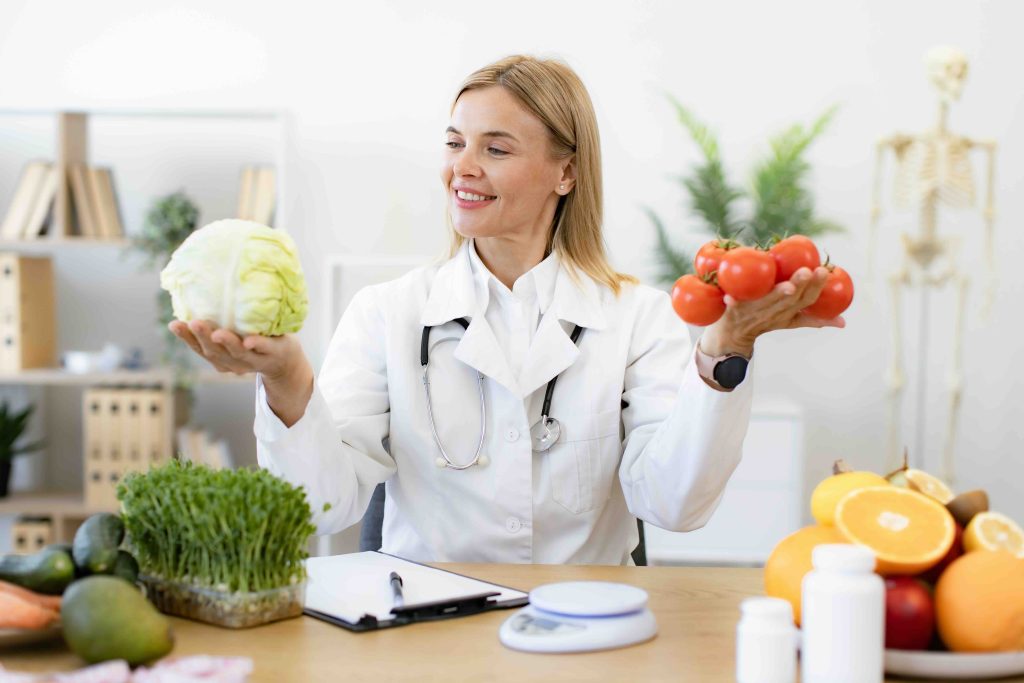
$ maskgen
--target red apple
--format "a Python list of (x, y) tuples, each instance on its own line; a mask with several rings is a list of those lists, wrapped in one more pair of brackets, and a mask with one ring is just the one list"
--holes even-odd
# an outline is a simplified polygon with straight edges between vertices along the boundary
[(963, 529), (959, 524), (955, 523), (955, 536), (954, 541), (946, 555), (934, 566), (928, 570), (922, 573), (919, 577), (933, 585), (937, 582), (939, 577), (948, 565), (963, 554), (962, 538), (963, 534)]
[(914, 650), (923, 650), (928, 648), (935, 630), (935, 618), (933, 601), (931, 593), (927, 586), (916, 578), (902, 576), (886, 578), (886, 604), (885, 647), (889, 649)]

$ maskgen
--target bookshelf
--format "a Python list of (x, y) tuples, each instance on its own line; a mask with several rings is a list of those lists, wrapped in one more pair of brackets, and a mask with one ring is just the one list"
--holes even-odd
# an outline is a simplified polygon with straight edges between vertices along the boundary
[[(51, 256), (58, 279), (57, 303), (58, 353), (75, 349), (98, 349), (107, 340), (125, 348), (140, 347), (149, 360), (157, 356), (155, 308), (147, 314), (157, 290), (155, 272), (140, 277), (138, 257), (133, 260), (132, 239), (153, 199), (184, 188), (201, 209), (200, 224), (234, 216), (241, 169), (254, 163), (275, 168), (274, 225), (287, 226), (286, 204), (281, 200), (287, 183), (289, 115), (279, 110), (88, 109), (0, 108), (0, 220), (8, 207), (26, 162), (43, 158), (57, 169), (58, 185), (45, 233), (36, 238), (0, 239), (0, 252)], [(46, 458), (32, 465), (33, 492), (15, 491), (0, 500), (0, 553), (9, 550), (8, 525), (17, 514), (51, 517), (56, 540), (68, 540), (81, 520), (99, 510), (86, 504), (81, 472), (84, 443), (84, 424), (79, 428), (82, 397), (94, 387), (148, 387), (163, 392), (173, 407), (173, 370), (164, 367), (75, 374), (56, 366), (0, 373), (0, 391), (26, 398), (38, 406), (33, 421), (44, 427), (33, 436), (47, 439)], [(251, 409), (253, 377), (201, 369), (193, 377), (204, 424), (248, 451), (252, 424), (240, 425), (238, 417)], [(84, 236), (77, 223), (68, 170), (74, 164), (111, 166), (124, 229), (121, 237)], [(170, 409), (165, 417), (170, 435), (182, 415)]]

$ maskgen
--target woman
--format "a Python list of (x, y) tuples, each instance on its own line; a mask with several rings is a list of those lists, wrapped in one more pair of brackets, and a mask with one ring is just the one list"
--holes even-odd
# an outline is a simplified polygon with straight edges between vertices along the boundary
[[(514, 55), (471, 74), (453, 101), (440, 175), (447, 194), (453, 242), (449, 261), (358, 292), (340, 321), (317, 379), (296, 338), (240, 337), (204, 322), (171, 323), (171, 329), (220, 371), (258, 372), (255, 427), (259, 465), (307, 489), (319, 533), (333, 533), (361, 520), (375, 485), (387, 481), (383, 537), (384, 551), (416, 560), (626, 564), (638, 538), (634, 516), (666, 529), (691, 530), (707, 522), (739, 460), (751, 404), (751, 381), (740, 381), (758, 335), (777, 329), (844, 325), (807, 317), (799, 312), (817, 298), (828, 273), (802, 270), (758, 302), (729, 302), (725, 316), (705, 331), (696, 349), (690, 349), (686, 327), (674, 314), (667, 295), (611, 269), (602, 242), (602, 188), (598, 130), (589, 96), (573, 70), (558, 62)], [(714, 375), (715, 366), (728, 356), (729, 373)], [(550, 387), (550, 410), (541, 410)]]

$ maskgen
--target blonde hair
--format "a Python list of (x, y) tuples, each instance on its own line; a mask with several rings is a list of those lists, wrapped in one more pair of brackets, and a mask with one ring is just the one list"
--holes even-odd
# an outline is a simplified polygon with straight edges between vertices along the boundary
[[(623, 283), (638, 283), (635, 277), (614, 271), (607, 259), (602, 234), (603, 210), (601, 153), (597, 121), (589, 94), (578, 75), (564, 62), (514, 54), (478, 70), (464, 80), (452, 104), (452, 111), (462, 94), (469, 90), (501, 85), (542, 122), (549, 132), (554, 157), (562, 160), (575, 154), (576, 182), (571, 191), (559, 199), (548, 240), (546, 252), (555, 251), (575, 279), (580, 270), (599, 283), (606, 285), (618, 296)], [(450, 258), (456, 254), (465, 240), (453, 227), (449, 213), (448, 220), (451, 236)]]

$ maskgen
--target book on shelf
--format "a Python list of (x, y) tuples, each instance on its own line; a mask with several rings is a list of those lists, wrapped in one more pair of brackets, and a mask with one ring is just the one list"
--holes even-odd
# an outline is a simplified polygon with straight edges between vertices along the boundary
[(54, 165), (48, 165), (44, 173), (38, 195), (35, 200), (35, 205), (23, 230), (21, 237), (25, 239), (35, 239), (45, 234), (52, 218), (59, 178), (59, 173)]
[(123, 237), (123, 230), (113, 188), (112, 173), (106, 168), (88, 167), (87, 172), (89, 180), (90, 198), (92, 202), (92, 214), (96, 221), (98, 234), (95, 236), (104, 239), (117, 239)]
[(262, 166), (248, 165), (242, 168), (237, 211), (237, 217), (270, 226), (273, 221), (276, 202), (276, 181), (275, 168), (268, 166)]
[(69, 234), (87, 237), (98, 238), (99, 234), (91, 196), (91, 181), (86, 164), (72, 164), (68, 169), (69, 193), (73, 209), (74, 219), (70, 227)]
[(53, 164), (39, 159), (28, 163), (24, 168), (3, 222), (0, 226), (0, 238), (14, 240), (37, 236), (41, 231), (47, 215), (55, 197), (58, 178), (54, 176)]
[(53, 267), (49, 257), (31, 257), (9, 252), (0, 252), (0, 372), (15, 373), (26, 369), (52, 367), (56, 366), (56, 320)]

